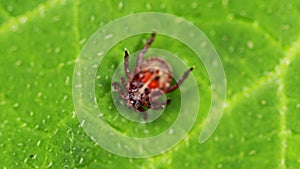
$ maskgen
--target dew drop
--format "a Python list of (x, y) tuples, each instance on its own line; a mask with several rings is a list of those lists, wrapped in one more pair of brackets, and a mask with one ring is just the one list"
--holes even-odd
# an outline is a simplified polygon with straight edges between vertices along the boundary
[(39, 13), (40, 17), (44, 17), (45, 15), (45, 10), (44, 6), (41, 6), (39, 9)]
[(290, 60), (289, 59), (285, 59), (284, 61), (286, 65), (289, 65), (290, 64)]
[(97, 69), (98, 68), (98, 64), (97, 63), (93, 65), (92, 64), (92, 68), (93, 68)]
[(124, 5), (123, 1), (120, 1), (118, 5), (118, 8), (121, 9), (122, 9)]
[(150, 3), (146, 3), (146, 7), (147, 9), (151, 9), (151, 4)]
[(70, 81), (70, 77), (68, 76), (66, 76), (65, 83), (66, 86), (68, 86)]
[(51, 83), (52, 82), (48, 83), (48, 87), (50, 88), (54, 85)]
[(191, 38), (194, 37), (195, 37), (194, 32), (189, 32), (188, 34)]
[(52, 160), (47, 166), (49, 169), (53, 164)]
[(258, 114), (257, 117), (257, 118), (261, 120), (263, 117), (263, 115), (262, 114)]
[(121, 143), (119, 142), (118, 141), (117, 146), (119, 149), (122, 149)]
[(228, 21), (232, 21), (234, 18), (234, 14), (230, 13), (231, 14), (228, 14), (226, 18)]
[(280, 27), (284, 30), (289, 30), (290, 29), (290, 25), (286, 24), (287, 25), (283, 25)]
[(191, 8), (197, 8), (198, 4), (195, 2), (194, 1), (191, 5)]
[(82, 88), (82, 84), (75, 84), (74, 87), (77, 88)]
[(247, 43), (247, 47), (250, 49), (253, 49), (254, 47), (254, 43), (252, 41), (248, 41)]
[(168, 134), (172, 135), (174, 133), (174, 129), (172, 128), (171, 127), (168, 131)]
[(101, 51), (97, 53), (98, 56), (102, 56), (103, 54), (103, 52)]
[(15, 66), (17, 67), (22, 65), (22, 60), (19, 60), (15, 62)]
[(21, 147), (22, 146), (25, 144), (21, 143), (17, 143), (17, 146)]
[(215, 142), (218, 142), (219, 140), (219, 136), (215, 136), (214, 139)]
[(25, 16), (23, 17), (21, 17), (20, 20), (21, 24), (25, 24), (27, 21), (27, 17)]
[(85, 120), (82, 120), (80, 124), (81, 127), (83, 127), (85, 123)]
[(222, 0), (222, 5), (225, 7), (229, 6), (228, 5), (228, 0)]
[(246, 16), (246, 12), (244, 11), (240, 11), (240, 15), (242, 16)]
[(256, 154), (256, 150), (252, 150), (247, 154), (252, 155)]
[(27, 125), (27, 123), (22, 123), (21, 127), (26, 127)]
[(274, 11), (270, 8), (268, 8), (267, 11), (268, 14), (272, 14), (273, 12)]
[(19, 103), (14, 103), (13, 106), (15, 108), (19, 107)]
[(227, 35), (225, 35), (221, 38), (223, 41), (227, 41), (228, 39)]
[(207, 42), (206, 41), (202, 41), (200, 44), (201, 49), (202, 48), (205, 48), (207, 46)]
[(40, 93), (39, 91), (37, 94), (37, 97), (41, 97), (42, 95), (41, 91)]
[(83, 162), (83, 158), (81, 156), (79, 163), (81, 164)]
[(214, 60), (212, 64), (213, 67), (218, 67), (219, 63), (219, 61), (218, 60)]
[[(142, 132), (145, 134), (149, 134), (149, 130), (146, 129)], [(135, 129), (137, 130), (137, 128)], [(138, 131), (136, 131), (136, 132), (137, 132)]]
[(36, 154), (34, 155), (29, 156), (33, 159), (36, 159), (37, 155)]
[(79, 43), (81, 45), (85, 43), (86, 39), (87, 38), (82, 38)]
[(0, 105), (5, 105), (7, 102), (3, 100), (0, 102)]
[(215, 30), (211, 30), (210, 32), (209, 30), (209, 34), (212, 36), (215, 36), (216, 34)]
[(67, 100), (68, 96), (66, 95), (64, 95), (63, 100), (63, 102)]
[(11, 30), (11, 31), (16, 32), (18, 30), (18, 26), (16, 25), (12, 25)]
[(229, 46), (228, 52), (229, 51), (231, 53), (233, 53), (235, 51), (235, 47), (233, 46)]
[(12, 12), (13, 11), (13, 7), (12, 6), (8, 6), (7, 9), (7, 11)]
[(14, 45), (10, 47), (8, 51), (9, 51), (9, 53), (15, 52), (17, 50), (17, 46), (14, 46)]
[(95, 19), (95, 15), (91, 15), (90, 17), (90, 21), (93, 22)]
[(59, 21), (60, 19), (60, 17), (58, 16), (54, 16), (53, 18), (52, 16), (52, 21), (55, 22)]
[(109, 39), (113, 37), (113, 34), (111, 33), (109, 34), (108, 34), (103, 38), (105, 39)]
[(253, 23), (253, 27), (255, 27), (255, 28), (259, 26), (259, 21), (255, 20)]
[(214, 6), (215, 5), (211, 2), (210, 1), (207, 5), (208, 8), (213, 8)]
[(41, 144), (41, 140), (38, 140), (37, 145), (38, 146)]
[(55, 48), (54, 52), (57, 54), (62, 50), (59, 48)]

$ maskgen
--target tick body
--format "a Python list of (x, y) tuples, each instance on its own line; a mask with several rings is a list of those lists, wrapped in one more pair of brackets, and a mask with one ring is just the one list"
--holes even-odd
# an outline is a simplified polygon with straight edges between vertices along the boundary
[(183, 76), (174, 84), (172, 86), (171, 84), (173, 80), (172, 73), (172, 69), (170, 65), (163, 59), (158, 57), (152, 57), (142, 60), (144, 55), (153, 41), (155, 37), (155, 33), (152, 33), (152, 35), (140, 53), (137, 62), (137, 67), (130, 73), (128, 60), (129, 56), (127, 49), (125, 50), (124, 63), (125, 72), (127, 77), (127, 81), (123, 76), (121, 79), (122, 84), (125, 89), (125, 94), (122, 88), (120, 83), (114, 81), (112, 85), (115, 90), (119, 92), (120, 96), (128, 108), (132, 108), (139, 112), (143, 112), (143, 118), (146, 119), (147, 118), (146, 109), (153, 109), (158, 110), (163, 108), (170, 103), (171, 99), (168, 98), (167, 100), (162, 102), (158, 100), (164, 93), (168, 93), (173, 91), (177, 89), (183, 82), (187, 78), (189, 74), (193, 69), (193, 67), (184, 72)]

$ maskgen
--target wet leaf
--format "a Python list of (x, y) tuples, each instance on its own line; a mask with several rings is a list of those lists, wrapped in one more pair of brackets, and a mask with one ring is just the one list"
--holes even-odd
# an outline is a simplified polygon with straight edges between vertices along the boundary
[[(300, 164), (299, 138), (300, 104), (300, 31), (300, 3), (296, 1), (279, 2), (275, 1), (214, 1), (174, 2), (169, 0), (159, 1), (70, 1), (0, 1), (0, 77), (1, 81), (0, 94), (1, 119), (0, 128), (0, 168), (117, 168), (121, 166), (125, 168), (280, 168), (299, 168)], [(163, 154), (147, 159), (133, 159), (121, 157), (111, 154), (97, 146), (85, 133), (77, 120), (72, 101), (72, 77), (76, 59), (83, 45), (98, 28), (119, 17), (134, 13), (151, 11), (168, 13), (182, 17), (192, 22), (204, 32), (213, 43), (221, 58), (227, 79), (227, 101), (223, 117), (217, 129), (211, 138), (202, 145), (197, 141), (210, 105), (209, 79), (204, 67), (200, 63), (194, 74), (198, 82), (201, 95), (201, 106), (196, 123), (186, 138), (173, 149)], [(110, 94), (110, 79), (115, 67), (123, 60), (123, 47), (133, 51), (141, 48), (148, 35), (142, 35), (129, 38), (121, 42), (110, 51), (110, 57), (104, 60), (99, 71), (108, 75), (97, 78), (96, 83), (100, 85), (96, 90), (99, 108), (113, 114), (104, 114), (111, 125), (120, 132), (132, 136), (140, 136), (144, 137), (159, 133), (170, 126), (177, 115), (163, 115), (161, 120), (151, 125), (136, 127), (135, 123), (128, 123), (115, 113)], [(175, 53), (184, 59), (188, 66), (196, 62), (194, 54), (178, 41), (158, 35), (158, 40), (152, 45)], [(178, 96), (176, 92), (169, 95), (174, 98)], [(175, 108), (178, 102), (174, 99)]]

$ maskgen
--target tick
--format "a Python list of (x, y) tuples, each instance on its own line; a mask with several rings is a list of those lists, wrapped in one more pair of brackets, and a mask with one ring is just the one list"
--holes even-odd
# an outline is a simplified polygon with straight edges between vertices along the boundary
[(121, 77), (121, 82), (125, 90), (125, 93), (123, 90), (120, 83), (116, 82), (113, 82), (112, 85), (115, 91), (117, 91), (127, 107), (129, 108), (133, 108), (135, 111), (143, 113), (143, 118), (146, 119), (147, 117), (146, 110), (151, 109), (158, 110), (163, 109), (170, 103), (171, 99), (169, 98), (165, 101), (159, 101), (158, 99), (165, 93), (169, 93), (177, 89), (184, 81), (188, 77), (189, 73), (193, 70), (193, 67), (185, 71), (183, 75), (175, 84), (171, 85), (173, 80), (172, 69), (170, 65), (164, 59), (157, 57), (150, 57), (145, 60), (143, 59), (144, 55), (154, 40), (155, 36), (155, 33), (153, 33), (142, 50), (139, 54), (136, 67), (131, 73), (129, 67), (129, 55), (127, 50), (125, 48), (124, 65), (127, 80), (123, 77)]

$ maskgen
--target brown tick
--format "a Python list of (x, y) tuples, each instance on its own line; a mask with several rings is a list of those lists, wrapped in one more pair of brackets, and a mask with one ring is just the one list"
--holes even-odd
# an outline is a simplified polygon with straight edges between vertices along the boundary
[(125, 71), (128, 81), (128, 83), (123, 76), (121, 79), (122, 84), (126, 91), (124, 93), (121, 86), (117, 81), (112, 83), (113, 88), (117, 91), (127, 107), (135, 109), (135, 111), (144, 113), (144, 119), (148, 118), (147, 117), (146, 110), (150, 108), (156, 110), (164, 109), (166, 105), (170, 103), (171, 99), (168, 98), (167, 100), (163, 102), (158, 100), (164, 93), (168, 93), (173, 91), (177, 89), (183, 82), (187, 78), (189, 74), (193, 69), (193, 67), (184, 72), (183, 76), (173, 85), (171, 85), (173, 80), (172, 73), (172, 69), (170, 65), (163, 59), (158, 57), (152, 57), (142, 60), (144, 55), (154, 40), (155, 36), (155, 33), (152, 33), (152, 35), (138, 56), (137, 65), (132, 73), (129, 69), (129, 55), (127, 50), (125, 48), (124, 65)]

